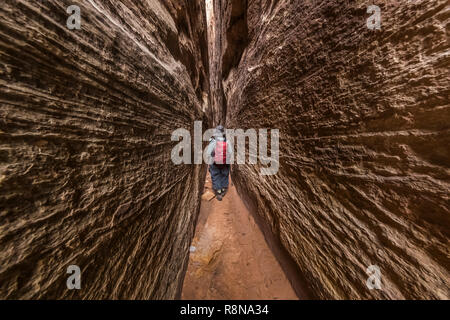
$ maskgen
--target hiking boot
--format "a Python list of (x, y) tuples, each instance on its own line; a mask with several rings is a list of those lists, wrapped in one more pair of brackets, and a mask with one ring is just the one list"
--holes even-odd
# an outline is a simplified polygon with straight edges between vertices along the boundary
[(227, 188), (225, 188), (221, 189), (222, 192), (221, 193), (223, 198), (225, 196), (228, 190)]
[(222, 195), (220, 194), (219, 193), (216, 197), (218, 201), (222, 201)]

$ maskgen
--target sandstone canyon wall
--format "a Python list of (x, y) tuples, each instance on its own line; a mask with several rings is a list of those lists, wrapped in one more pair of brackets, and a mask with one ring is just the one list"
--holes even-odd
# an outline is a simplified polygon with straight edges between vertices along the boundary
[(226, 117), (226, 110), (224, 102), (224, 94), (222, 84), (222, 63), (221, 54), (222, 52), (221, 29), (220, 29), (222, 21), (220, 17), (222, 3), (224, 2), (211, 0), (206, 0), (207, 19), (208, 29), (208, 40), (210, 80), (210, 96), (211, 108), (209, 109), (210, 113), (209, 117), (212, 119), (212, 123), (214, 127), (220, 124), (224, 125)]
[[(180, 127), (192, 129), (194, 120), (207, 120), (204, 113), (208, 108), (209, 81), (205, 7), (203, 0), (186, 0), (118, 1), (100, 0), (78, 1), (81, 11), (81, 30), (69, 30), (66, 26), (68, 1), (50, 0), (46, 1), (4, 0), (0, 9), (0, 298), (110, 298), (170, 299), (178, 296), (186, 267), (189, 246), (193, 235), (206, 168), (202, 166), (174, 166), (170, 160), (170, 152), (175, 143), (170, 138), (172, 131)], [(81, 290), (67, 290), (67, 266), (74, 264), (81, 268)]]
[[(450, 247), (449, 168), (450, 122), (449, 99), (449, 6), (446, 0), (424, 1), (342, 1), (232, 0), (222, 4), (218, 32), (223, 49), (221, 59), (228, 128), (280, 128), (280, 171), (274, 176), (260, 176), (258, 164), (233, 166), (232, 176), (241, 195), (268, 229), (267, 238), (273, 235), (294, 262), (306, 286), (304, 296), (329, 299), (358, 298), (450, 298)], [(369, 30), (367, 26), (367, 6), (375, 4), (381, 8), (382, 30)], [(379, 266), (381, 273), (382, 290), (368, 290), (366, 268), (371, 265)]]

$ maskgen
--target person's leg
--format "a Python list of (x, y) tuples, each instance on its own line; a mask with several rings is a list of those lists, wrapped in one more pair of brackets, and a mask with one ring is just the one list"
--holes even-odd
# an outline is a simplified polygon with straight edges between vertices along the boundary
[(224, 190), (226, 192), (229, 186), (229, 181), (230, 165), (225, 165), (221, 168), (220, 173), (220, 188)]
[(224, 179), (224, 183), (223, 188), (224, 188), (228, 189), (229, 185), (229, 182), (230, 168), (231, 167), (228, 163), (224, 168), (222, 172), (225, 178)]
[(215, 194), (218, 201), (222, 201), (222, 197), (221, 178), (221, 170), (217, 165), (213, 164), (209, 166), (209, 171), (210, 171), (213, 188), (213, 190)]
[(211, 164), (209, 167), (209, 171), (211, 176), (212, 184), (212, 186), (215, 192), (220, 189), (221, 189), (220, 185), (221, 173), (220, 169), (214, 164)]

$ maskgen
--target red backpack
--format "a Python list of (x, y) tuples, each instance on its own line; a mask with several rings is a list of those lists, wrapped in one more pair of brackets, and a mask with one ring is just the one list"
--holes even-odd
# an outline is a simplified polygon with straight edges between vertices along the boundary
[(225, 141), (217, 141), (216, 144), (214, 154), (214, 163), (217, 164), (226, 164), (227, 152), (227, 142)]

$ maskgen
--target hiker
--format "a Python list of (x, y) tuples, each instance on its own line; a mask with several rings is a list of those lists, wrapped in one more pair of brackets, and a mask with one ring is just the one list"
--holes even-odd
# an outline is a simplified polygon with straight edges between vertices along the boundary
[(210, 140), (210, 142), (208, 146), (207, 153), (209, 156), (209, 171), (211, 175), (213, 189), (217, 199), (220, 201), (222, 200), (228, 190), (229, 183), (230, 163), (229, 165), (231, 149), (229, 144), (226, 139), (224, 126), (219, 125), (216, 128), (214, 136)]

